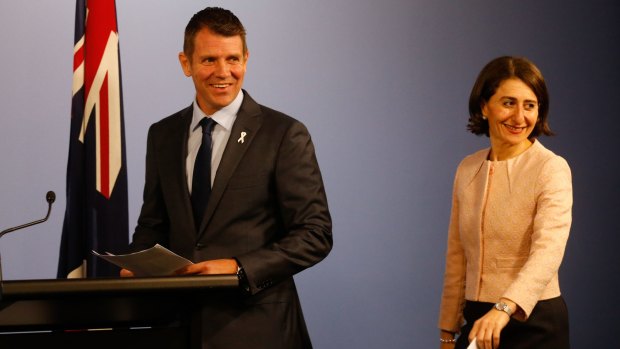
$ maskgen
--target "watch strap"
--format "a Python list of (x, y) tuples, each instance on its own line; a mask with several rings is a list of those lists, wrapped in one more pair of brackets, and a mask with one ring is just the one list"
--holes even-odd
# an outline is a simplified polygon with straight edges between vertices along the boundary
[(494, 309), (505, 312), (510, 318), (513, 315), (514, 311), (509, 305), (504, 302), (501, 301), (497, 303), (494, 305)]
[(247, 276), (243, 267), (239, 261), (239, 260), (235, 258), (236, 261), (238, 266), (236, 275), (239, 283), (239, 287), (244, 291), (248, 293), (250, 292), (249, 281), (248, 283)]

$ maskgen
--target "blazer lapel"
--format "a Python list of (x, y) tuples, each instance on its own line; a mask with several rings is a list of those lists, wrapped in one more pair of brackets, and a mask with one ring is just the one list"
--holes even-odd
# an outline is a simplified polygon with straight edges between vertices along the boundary
[[(170, 179), (169, 183), (173, 183), (176, 188), (171, 191), (179, 193), (176, 204), (183, 206), (181, 211), (185, 216), (180, 219), (183, 221), (188, 221), (193, 223), (187, 226), (194, 227), (192, 209), (189, 189), (187, 184), (186, 163), (188, 148), (189, 127), (192, 119), (192, 115), (193, 107), (191, 106), (181, 112), (180, 118), (172, 127), (160, 150), (163, 153), (162, 160), (170, 162), (170, 166), (165, 170)], [(192, 238), (196, 237), (194, 232)]]
[(235, 171), (246, 150), (250, 147), (255, 136), (262, 124), (262, 120), (260, 107), (250, 96), (245, 90), (244, 93), (244, 99), (234, 124), (215, 177), (205, 216), (200, 226), (199, 233), (199, 239), (204, 235), (206, 228), (214, 213), (219, 203), (231, 177)]

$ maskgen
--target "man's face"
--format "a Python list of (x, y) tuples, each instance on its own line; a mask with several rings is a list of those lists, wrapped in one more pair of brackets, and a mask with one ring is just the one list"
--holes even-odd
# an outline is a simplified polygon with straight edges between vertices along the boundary
[(196, 35), (194, 39), (194, 51), (191, 57), (186, 56), (182, 51), (179, 55), (179, 60), (186, 76), (191, 77), (195, 86), (197, 103), (205, 114), (210, 115), (231, 103), (241, 90), (246, 69), (248, 54), (244, 55), (242, 40), (240, 36), (227, 37), (216, 34), (207, 28), (203, 28)]

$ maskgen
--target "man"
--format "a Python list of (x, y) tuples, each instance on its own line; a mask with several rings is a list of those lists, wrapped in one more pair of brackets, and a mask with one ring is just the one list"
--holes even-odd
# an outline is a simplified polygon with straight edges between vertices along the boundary
[[(205, 294), (203, 308), (203, 348), (311, 348), (294, 281), (293, 275), (321, 261), (332, 248), (331, 221), (322, 180), (311, 139), (306, 128), (293, 118), (258, 104), (242, 88), (249, 54), (245, 40), (245, 29), (236, 16), (229, 11), (219, 8), (207, 8), (194, 15), (186, 27), (184, 49), (178, 56), (185, 75), (192, 78), (197, 93), (192, 105), (152, 125), (148, 136), (144, 201), (131, 246), (134, 251), (145, 249), (159, 243), (196, 263), (177, 272), (183, 275), (208, 274), (237, 274), (245, 292), (222, 295)], [(200, 148), (205, 137), (212, 139), (210, 170), (200, 173), (198, 164), (203, 156)], [(207, 198), (202, 208), (196, 192), (206, 183)], [(198, 124), (205, 118), (215, 120), (212, 131)], [(120, 275), (131, 276), (131, 271), (123, 270)]]

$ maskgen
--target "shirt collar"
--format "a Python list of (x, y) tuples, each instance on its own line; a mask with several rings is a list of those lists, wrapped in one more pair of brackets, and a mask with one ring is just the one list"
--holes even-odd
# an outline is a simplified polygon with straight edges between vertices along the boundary
[(217, 111), (211, 116), (206, 115), (200, 108), (196, 100), (194, 100), (193, 105), (193, 112), (192, 121), (190, 126), (190, 130), (192, 131), (199, 127), (198, 123), (205, 117), (211, 117), (219, 125), (223, 127), (230, 132), (239, 110), (243, 101), (243, 92), (241, 89), (238, 94), (232, 102), (228, 105)]

